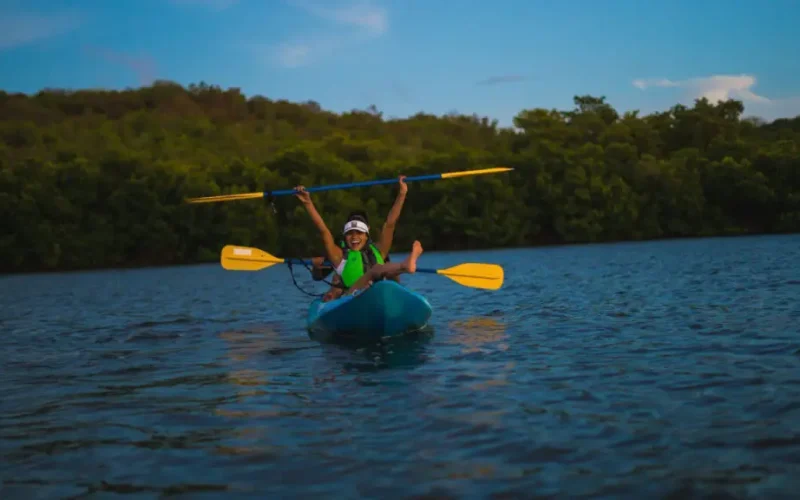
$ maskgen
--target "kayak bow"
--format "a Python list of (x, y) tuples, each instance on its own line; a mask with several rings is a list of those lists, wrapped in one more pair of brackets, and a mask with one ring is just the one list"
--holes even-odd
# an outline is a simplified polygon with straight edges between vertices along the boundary
[(307, 328), (311, 333), (353, 338), (361, 340), (376, 340), (382, 338), (396, 336), (420, 330), (426, 326), (432, 314), (432, 306), (425, 297), (394, 281), (384, 280), (375, 283), (365, 290), (328, 302), (322, 302), (320, 298), (312, 302), (308, 309)]

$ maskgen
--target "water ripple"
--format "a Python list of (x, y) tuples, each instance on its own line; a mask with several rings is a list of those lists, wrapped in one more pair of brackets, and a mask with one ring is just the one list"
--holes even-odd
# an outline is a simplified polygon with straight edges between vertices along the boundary
[(290, 286), (289, 276), (277, 268), (260, 273), (228, 273), (215, 266), (3, 277), (0, 295), (0, 401), (0, 498), (87, 498), (112, 494), (248, 497), (527, 498), (792, 498), (800, 483), (800, 308), (798, 300), (800, 237), (788, 236), (545, 248), (496, 252), (425, 254), (426, 266), (443, 267), (464, 261), (498, 262), (506, 267), (507, 286), (496, 294), (468, 289), (437, 276), (412, 276), (403, 280), (427, 294), (435, 306), (434, 322), (424, 333), (372, 346), (319, 343), (302, 330), (307, 298)]

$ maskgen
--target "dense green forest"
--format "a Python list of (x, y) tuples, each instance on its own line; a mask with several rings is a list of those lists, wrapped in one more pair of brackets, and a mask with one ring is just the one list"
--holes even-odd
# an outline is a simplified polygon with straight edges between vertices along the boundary
[[(210, 204), (187, 204), (184, 198), (324, 184), (502, 166), (515, 167), (512, 173), (409, 184), (407, 201), (397, 229), (394, 251), (406, 251), (413, 239), (420, 239), (427, 249), (463, 249), (544, 244), (797, 231), (800, 227), (800, 117), (769, 122), (743, 118), (743, 103), (733, 100), (716, 104), (703, 100), (645, 116), (632, 111), (621, 115), (603, 98), (579, 95), (572, 110), (527, 109), (514, 118), (516, 128), (500, 128), (495, 121), (477, 116), (420, 114), (404, 119), (386, 119), (375, 107), (339, 114), (327, 111), (314, 102), (295, 103), (245, 96), (237, 89), (158, 82), (149, 87), (120, 91), (74, 91), (46, 90), (33, 95), (0, 93), (0, 215), (7, 229), (0, 235), (0, 272), (188, 263), (218, 260), (220, 248), (229, 243), (257, 246), (280, 256), (306, 256), (322, 252), (320, 240), (309, 218), (293, 196), (277, 198), (274, 209), (261, 199)], [(394, 185), (313, 194), (317, 207), (336, 234), (349, 210), (365, 208), (375, 229), (380, 227), (398, 190)]]

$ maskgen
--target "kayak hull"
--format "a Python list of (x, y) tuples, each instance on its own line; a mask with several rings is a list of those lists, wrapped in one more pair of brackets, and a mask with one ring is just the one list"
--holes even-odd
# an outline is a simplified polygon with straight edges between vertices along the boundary
[(306, 326), (311, 333), (366, 340), (397, 336), (422, 329), (426, 326), (432, 314), (432, 307), (426, 298), (417, 292), (412, 291), (395, 281), (383, 280), (375, 283), (365, 290), (328, 302), (323, 302), (319, 299), (313, 301), (309, 307)]

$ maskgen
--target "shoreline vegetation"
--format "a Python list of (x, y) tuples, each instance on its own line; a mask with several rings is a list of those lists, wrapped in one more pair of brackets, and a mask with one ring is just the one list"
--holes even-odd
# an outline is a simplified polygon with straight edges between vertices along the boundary
[[(0, 238), (0, 273), (122, 269), (216, 262), (224, 244), (254, 246), (288, 258), (323, 254), (317, 233), (295, 197), (277, 197), (274, 208), (262, 199), (205, 204), (186, 204), (185, 198), (359, 181), (504, 166), (513, 167), (514, 172), (411, 184), (393, 247), (406, 248), (417, 238), (431, 251), (474, 250), (717, 236), (793, 233), (800, 231), (800, 116), (768, 122), (743, 116), (743, 103), (734, 100), (712, 103), (702, 99), (648, 115), (617, 112), (603, 97), (575, 96), (573, 110), (525, 109), (514, 118), (515, 128), (503, 128), (490, 118), (452, 113), (441, 117), (422, 113), (403, 119), (387, 119), (374, 107), (342, 113), (329, 112), (313, 101), (298, 103), (245, 96), (239, 91), (202, 83), (186, 87), (161, 80), (151, 86), (120, 91), (47, 89), (33, 95), (0, 93), (0, 217), (11, 226)], [(393, 185), (313, 193), (316, 206), (330, 227), (339, 227), (350, 210), (366, 209), (376, 237), (397, 191)]]

